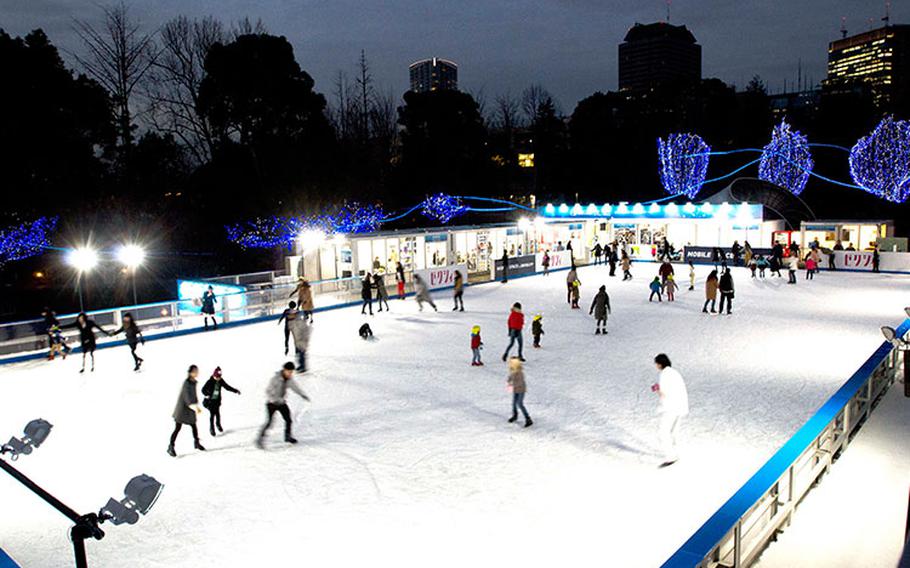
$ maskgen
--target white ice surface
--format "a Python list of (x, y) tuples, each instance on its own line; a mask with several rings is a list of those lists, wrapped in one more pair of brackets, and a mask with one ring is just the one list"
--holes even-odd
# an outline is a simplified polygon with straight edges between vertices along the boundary
[[(284, 446), (277, 421), (265, 452), (251, 444), (264, 416), (263, 387), (283, 361), (281, 327), (267, 323), (147, 343), (143, 371), (134, 375), (127, 347), (98, 351), (96, 373), (78, 375), (79, 358), (0, 367), (0, 434), (18, 434), (29, 419), (43, 417), (55, 425), (47, 444), (16, 463), (27, 474), (83, 513), (98, 508), (136, 473), (149, 473), (167, 485), (155, 508), (135, 526), (106, 527), (108, 538), (88, 545), (92, 566), (135, 568), (281, 565), (480, 566), (658, 566), (857, 369), (881, 342), (878, 326), (899, 323), (910, 277), (823, 272), (815, 281), (788, 287), (784, 279), (748, 280), (746, 270), (736, 269), (737, 297), (733, 316), (701, 315), (706, 268), (700, 266), (697, 291), (679, 291), (677, 303), (647, 303), (647, 283), (657, 266), (636, 264), (632, 283), (609, 277), (601, 266), (581, 269), (583, 310), (570, 310), (565, 302), (565, 272), (467, 288), (465, 313), (452, 313), (449, 292), (436, 294), (441, 312), (418, 312), (415, 301), (392, 301), (392, 312), (365, 319), (354, 308), (318, 314), (309, 356), (311, 371), (300, 380), (314, 404), (290, 396), (299, 446)], [(66, 520), (6, 476), (0, 474), (0, 545), (26, 568), (67, 566), (71, 562)], [(199, 364), (203, 381), (217, 364), (243, 396), (226, 393), (222, 419), (228, 432), (212, 440), (207, 433), (207, 414), (199, 418), (207, 453), (193, 452), (186, 428), (178, 441), (178, 460), (165, 455), (174, 404), (188, 364)], [(653, 355), (666, 351), (688, 383), (692, 412), (683, 427), (684, 458), (670, 469), (658, 470)], [(527, 406), (536, 423), (530, 430), (505, 422), (511, 410), (502, 356), (508, 308), (521, 300), (527, 316), (544, 313), (543, 349), (533, 350), (526, 332)], [(600, 283), (607, 283), (613, 306), (609, 336), (596, 336), (586, 308)], [(474, 323), (483, 326), (485, 368), (470, 367), (469, 330)], [(355, 333), (363, 320), (370, 319), (377, 341), (363, 343)]]

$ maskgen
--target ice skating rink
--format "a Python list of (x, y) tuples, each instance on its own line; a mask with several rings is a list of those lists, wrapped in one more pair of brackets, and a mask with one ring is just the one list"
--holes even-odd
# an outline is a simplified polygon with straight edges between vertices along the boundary
[[(678, 265), (680, 290), (676, 303), (649, 304), (647, 285), (658, 265), (635, 264), (631, 283), (608, 277), (605, 267), (581, 268), (582, 310), (568, 309), (564, 272), (466, 288), (464, 313), (451, 313), (451, 291), (436, 293), (440, 313), (418, 312), (415, 301), (392, 301), (392, 312), (361, 318), (359, 308), (317, 313), (309, 357), (311, 371), (299, 380), (314, 402), (310, 405), (289, 394), (299, 445), (282, 444), (280, 421), (274, 425), (265, 452), (252, 443), (263, 419), (265, 382), (284, 361), (281, 326), (266, 323), (147, 343), (142, 373), (133, 373), (128, 347), (100, 350), (95, 373), (78, 374), (80, 356), (0, 367), (0, 437), (19, 434), (26, 421), (41, 416), (55, 426), (45, 446), (16, 462), (20, 469), (80, 512), (96, 510), (134, 475), (148, 472), (166, 485), (156, 508), (136, 526), (109, 526), (104, 541), (87, 543), (92, 567), (338, 566), (658, 566), (834, 392), (882, 341), (878, 326), (900, 323), (910, 276), (822, 273), (813, 281), (786, 286), (786, 277), (750, 281), (746, 269), (734, 269), (737, 294), (732, 317), (701, 314), (706, 267), (699, 267), (696, 291), (687, 292), (687, 269)], [(0, 545), (26, 568), (70, 566), (69, 522), (6, 476), (0, 475)], [(190, 363), (200, 365), (200, 386), (218, 364), (242, 396), (224, 393), (224, 436), (208, 436), (207, 413), (199, 417), (207, 452), (194, 452), (188, 430), (180, 434), (177, 460), (165, 454), (177, 393)], [(671, 468), (659, 470), (653, 355), (665, 351), (687, 381), (692, 410), (683, 428), (683, 459)], [(544, 314), (543, 349), (533, 350), (526, 331), (527, 406), (536, 423), (529, 430), (507, 422), (510, 405), (503, 354), (508, 309), (515, 300), (524, 304), (528, 327), (534, 313)], [(607, 285), (613, 307), (608, 336), (596, 336), (587, 308), (601, 283)], [(486, 367), (470, 367), (469, 333), (473, 324), (481, 324)], [(377, 340), (361, 342), (356, 329), (369, 319)]]

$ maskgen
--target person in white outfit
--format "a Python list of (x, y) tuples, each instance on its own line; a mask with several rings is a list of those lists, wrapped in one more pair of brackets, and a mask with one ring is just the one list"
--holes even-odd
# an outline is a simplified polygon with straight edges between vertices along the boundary
[(654, 360), (655, 365), (659, 372), (658, 382), (652, 386), (652, 391), (659, 394), (660, 430), (660, 438), (664, 459), (660, 467), (666, 467), (676, 462), (679, 458), (677, 441), (683, 417), (688, 415), (689, 409), (688, 396), (685, 383), (680, 373), (671, 367), (671, 362), (666, 354), (661, 353), (656, 356)]

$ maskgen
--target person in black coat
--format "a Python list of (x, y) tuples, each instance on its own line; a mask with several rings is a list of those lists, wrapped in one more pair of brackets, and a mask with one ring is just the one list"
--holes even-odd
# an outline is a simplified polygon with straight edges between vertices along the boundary
[(877, 245), (875, 245), (872, 252), (872, 272), (876, 273), (880, 272), (880, 254), (879, 249)]
[(508, 283), (509, 263), (509, 258), (507, 250), (503, 249), (503, 254), (501, 259), (502, 265), (502, 283)]
[(206, 330), (208, 330), (208, 321), (210, 317), (213, 324), (213, 329), (217, 330), (217, 322), (215, 318), (215, 303), (217, 302), (217, 298), (213, 290), (211, 284), (203, 294), (201, 301), (202, 305), (201, 310), (204, 316), (204, 325)]
[(196, 388), (198, 369), (197, 365), (191, 365), (188, 369), (188, 375), (182, 385), (173, 415), (175, 423), (175, 428), (171, 436), (167, 452), (171, 457), (176, 457), (175, 444), (178, 435), (184, 424), (191, 426), (195, 449), (205, 451), (199, 440), (198, 431), (196, 424), (196, 415), (203, 411), (198, 403)]
[(212, 375), (207, 381), (202, 388), (202, 393), (204, 397), (203, 404), (210, 412), (210, 433), (213, 437), (216, 436), (215, 429), (217, 425), (218, 432), (223, 432), (220, 410), (222, 400), (221, 395), (222, 389), (241, 395), (240, 391), (230, 385), (223, 379), (220, 365), (214, 371)]
[(144, 360), (136, 354), (136, 350), (139, 343), (145, 344), (144, 336), (142, 336), (141, 331), (130, 313), (125, 313), (122, 317), (122, 324), (120, 328), (109, 335), (116, 335), (120, 333), (124, 333), (128, 344), (135, 364), (134, 371), (139, 371), (140, 367)]
[(83, 373), (85, 369), (85, 361), (87, 354), (91, 359), (91, 371), (94, 372), (94, 352), (96, 348), (96, 338), (93, 329), (96, 329), (106, 335), (111, 335), (100, 327), (83, 312), (80, 312), (73, 323), (62, 326), (60, 328), (75, 328), (79, 331), (80, 337), (80, 343), (82, 351), (82, 367), (79, 373)]
[(369, 314), (373, 316), (372, 303), (372, 292), (373, 282), (371, 273), (367, 273), (362, 281), (362, 286), (361, 295), (363, 303), (362, 304), (362, 315), (366, 314), (367, 307), (369, 307)]
[(733, 279), (729, 269), (724, 269), (724, 271), (720, 278), (718, 287), (721, 296), (719, 310), (721, 314), (724, 310), (725, 300), (727, 309), (726, 314), (732, 314), (732, 301), (734, 297), (734, 288)]

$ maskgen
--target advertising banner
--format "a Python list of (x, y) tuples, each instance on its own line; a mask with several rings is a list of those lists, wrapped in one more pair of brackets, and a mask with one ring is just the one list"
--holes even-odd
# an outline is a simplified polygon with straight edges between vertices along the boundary
[[(549, 254), (550, 260), (549, 270), (556, 270), (570, 267), (572, 262), (571, 251), (561, 251), (555, 252), (551, 251)], [(544, 253), (536, 253), (536, 272), (543, 272), (543, 261)]]
[[(515, 276), (535, 273), (536, 266), (536, 255), (521, 255), (523, 256), (510, 257), (509, 261), (508, 276)], [(498, 280), (502, 278), (503, 270), (503, 262), (501, 258), (495, 259), (494, 270), (494, 279)]]
[(467, 283), (467, 264), (456, 264), (447, 266), (416, 270), (414, 273), (418, 275), (426, 282), (429, 289), (434, 289), (454, 286), (455, 276), (455, 271), (460, 271), (462, 276)]
[[(713, 264), (712, 258), (714, 247), (690, 246), (684, 247), (684, 254), (683, 261), (687, 263), (691, 261), (694, 264)], [(769, 257), (772, 251), (770, 248), (752, 248), (753, 255), (760, 255)], [(732, 265), (733, 259), (733, 255), (729, 247), (720, 247), (726, 258), (729, 265)], [(743, 260), (743, 253), (740, 257), (741, 263)]]

